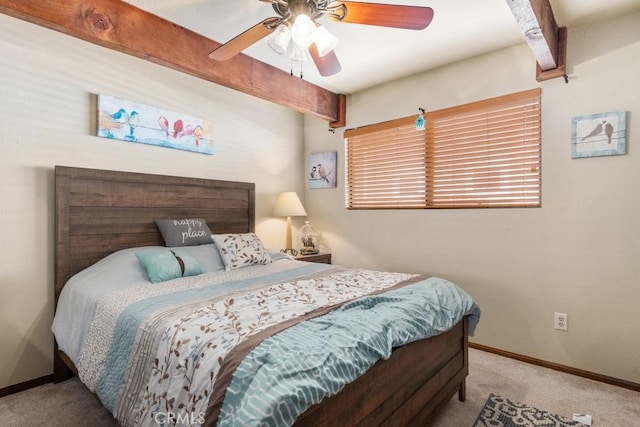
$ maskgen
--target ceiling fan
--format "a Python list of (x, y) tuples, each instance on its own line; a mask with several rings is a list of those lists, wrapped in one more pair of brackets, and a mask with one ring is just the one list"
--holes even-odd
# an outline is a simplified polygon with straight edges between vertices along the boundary
[(228, 60), (258, 41), (266, 37), (267, 43), (273, 50), (282, 55), (289, 52), (293, 61), (304, 61), (310, 56), (322, 76), (334, 75), (341, 70), (341, 66), (333, 49), (339, 41), (315, 20), (325, 15), (330, 19), (339, 22), (370, 25), (404, 29), (420, 30), (425, 28), (431, 23), (434, 13), (432, 8), (428, 7), (345, 1), (315, 0), (259, 0), (271, 4), (278, 16), (268, 18), (250, 28), (208, 54), (210, 58), (216, 60)]

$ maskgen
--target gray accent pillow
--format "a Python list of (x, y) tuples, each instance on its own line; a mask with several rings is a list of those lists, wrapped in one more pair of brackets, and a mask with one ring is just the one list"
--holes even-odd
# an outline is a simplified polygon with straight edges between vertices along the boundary
[(165, 219), (155, 220), (156, 224), (162, 235), (165, 242), (165, 246), (169, 247), (190, 246), (209, 244), (211, 243), (211, 232), (207, 224), (205, 219), (199, 218), (186, 218), (184, 219)]

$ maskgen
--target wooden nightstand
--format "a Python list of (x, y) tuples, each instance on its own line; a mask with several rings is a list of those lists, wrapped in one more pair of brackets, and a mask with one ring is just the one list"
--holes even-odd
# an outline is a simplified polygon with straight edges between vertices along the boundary
[(331, 254), (329, 253), (318, 253), (320, 254), (306, 255), (300, 255), (294, 256), (296, 260), (309, 262), (320, 263), (331, 264)]

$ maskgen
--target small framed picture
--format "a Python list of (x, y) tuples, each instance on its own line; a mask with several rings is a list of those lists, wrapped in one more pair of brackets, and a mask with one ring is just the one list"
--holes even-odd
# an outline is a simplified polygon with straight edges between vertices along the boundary
[(601, 113), (572, 117), (572, 158), (593, 157), (598, 156), (621, 155), (626, 153), (626, 111), (613, 112)]
[(337, 188), (337, 151), (328, 152), (312, 153), (309, 156), (307, 176), (309, 184), (309, 188)]

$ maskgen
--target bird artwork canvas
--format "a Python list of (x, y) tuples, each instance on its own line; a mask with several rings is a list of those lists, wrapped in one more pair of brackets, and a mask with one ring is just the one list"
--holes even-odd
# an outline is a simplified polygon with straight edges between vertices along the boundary
[(624, 111), (617, 111), (613, 112), (601, 113), (572, 117), (572, 158), (577, 158), (626, 154), (626, 119), (627, 113)]
[(309, 156), (308, 176), (309, 188), (337, 188), (337, 151), (312, 153)]
[(214, 151), (212, 131), (212, 124), (204, 120), (183, 114), (106, 95), (98, 95), (97, 110), (98, 115), (97, 126), (97, 136), (107, 138), (153, 145), (212, 155)]

